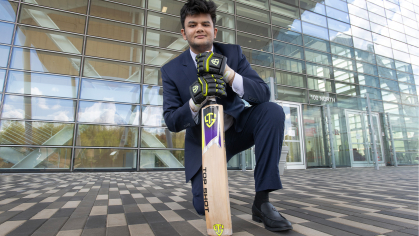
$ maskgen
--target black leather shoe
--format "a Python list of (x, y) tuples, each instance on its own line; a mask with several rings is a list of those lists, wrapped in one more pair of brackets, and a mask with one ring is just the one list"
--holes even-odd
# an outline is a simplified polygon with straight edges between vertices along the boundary
[(253, 203), (252, 210), (252, 217), (253, 221), (260, 222), (258, 223), (263, 222), (264, 225), (267, 230), (274, 231), (282, 231), (294, 229), (293, 228), (291, 224), (286, 218), (281, 215), (271, 203), (267, 202), (263, 203), (262, 203), (260, 211)]

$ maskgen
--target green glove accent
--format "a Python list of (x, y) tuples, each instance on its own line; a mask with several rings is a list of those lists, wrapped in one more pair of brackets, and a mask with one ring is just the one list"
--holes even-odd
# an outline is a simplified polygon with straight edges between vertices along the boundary
[(201, 75), (208, 73), (211, 74), (223, 75), (224, 73), (227, 60), (227, 57), (224, 56), (220, 54), (214, 53), (212, 51), (208, 51), (210, 52), (201, 53), (197, 55), (195, 59), (197, 63), (197, 66), (198, 74)]
[(201, 104), (206, 98), (208, 96), (226, 97), (227, 95), (225, 85), (225, 83), (222, 76), (218, 75), (210, 74), (206, 74), (208, 75), (200, 76), (189, 88), (190, 94), (192, 99), (195, 104)]

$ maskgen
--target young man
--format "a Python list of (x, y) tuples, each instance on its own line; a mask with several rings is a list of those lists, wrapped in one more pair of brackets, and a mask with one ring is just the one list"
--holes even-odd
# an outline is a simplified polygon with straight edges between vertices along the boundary
[[(255, 145), (256, 155), (256, 165), (254, 173), (256, 194), (252, 208), (253, 220), (264, 223), (265, 227), (272, 231), (279, 231), (292, 229), (291, 223), (283, 217), (269, 201), (269, 192), (282, 188), (279, 175), (278, 164), (282, 146), (285, 116), (281, 106), (268, 102), (270, 97), (269, 87), (251, 67), (242, 52), (240, 46), (214, 43), (217, 33), (215, 26), (216, 14), (216, 6), (212, 1), (200, 0), (189, 0), (181, 10), (182, 35), (191, 48), (162, 67), (164, 119), (169, 130), (176, 133), (186, 128), (185, 147), (185, 173), (187, 183), (190, 179), (192, 183), (193, 204), (198, 214), (204, 215), (203, 185), (202, 178), (202, 152), (200, 114), (200, 108), (205, 105), (208, 96), (217, 96), (217, 103), (223, 105), (225, 126), (225, 142), (227, 161), (234, 155)], [(220, 60), (219, 66), (211, 65), (210, 58)], [(209, 73), (204, 76), (197, 76), (198, 72), (203, 70)], [(242, 99), (246, 101), (253, 106), (246, 108)]]

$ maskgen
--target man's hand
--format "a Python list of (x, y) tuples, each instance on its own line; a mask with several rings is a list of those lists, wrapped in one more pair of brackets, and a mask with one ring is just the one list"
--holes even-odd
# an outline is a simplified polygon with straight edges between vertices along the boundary
[(198, 77), (197, 81), (194, 82), (189, 88), (192, 100), (193, 100), (194, 104), (198, 105), (203, 103), (208, 95), (209, 96), (225, 97), (227, 96), (226, 92), (225, 83), (222, 76), (214, 74), (206, 74), (206, 75)]
[(203, 75), (209, 73), (213, 74), (222, 75), (225, 82), (231, 86), (235, 76), (235, 72), (226, 64), (228, 58), (220, 54), (214, 53), (212, 51), (208, 51), (210, 52), (201, 53), (197, 55), (195, 59), (197, 63), (197, 67), (198, 73), (199, 75)]

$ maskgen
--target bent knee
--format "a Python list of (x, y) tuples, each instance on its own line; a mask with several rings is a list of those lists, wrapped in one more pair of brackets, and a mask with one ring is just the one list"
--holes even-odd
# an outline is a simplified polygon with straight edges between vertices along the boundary
[(259, 104), (261, 111), (259, 112), (266, 114), (265, 118), (275, 120), (275, 121), (282, 120), (282, 122), (285, 118), (285, 114), (283, 108), (278, 104), (274, 102), (264, 102), (266, 103)]

